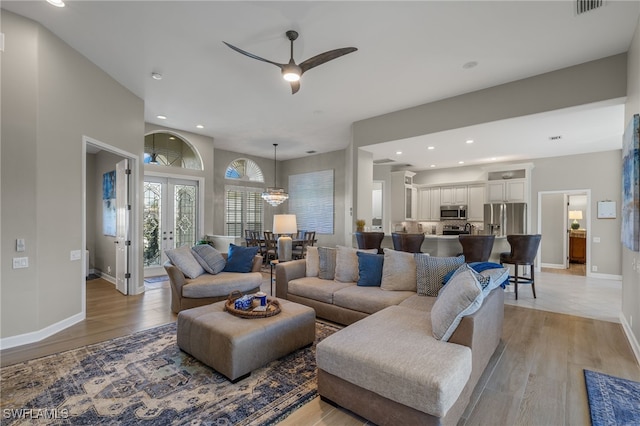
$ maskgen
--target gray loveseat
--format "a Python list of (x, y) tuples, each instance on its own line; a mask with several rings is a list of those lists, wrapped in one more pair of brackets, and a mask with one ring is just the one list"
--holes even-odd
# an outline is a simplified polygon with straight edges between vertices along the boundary
[[(306, 276), (306, 264), (304, 260), (280, 263), (276, 268), (276, 296), (313, 307), (318, 317), (349, 326), (323, 340), (317, 347), (318, 393), (322, 398), (339, 405), (377, 424), (384, 425), (413, 424), (456, 424), (463, 415), (474, 389), (500, 342), (504, 313), (504, 291), (499, 287), (487, 293), (476, 313), (463, 317), (447, 341), (437, 340), (432, 330), (431, 311), (437, 298), (419, 295), (414, 291), (387, 291), (377, 287), (359, 287), (355, 282), (347, 283)], [(506, 270), (495, 271), (509, 274)]]
[[(183, 310), (226, 300), (232, 291), (237, 290), (243, 293), (254, 293), (259, 291), (262, 280), (261, 270), (263, 261), (262, 256), (258, 255), (254, 257), (251, 272), (246, 273), (240, 272), (220, 272), (216, 274), (204, 273), (192, 279), (186, 277), (181, 270), (170, 262), (165, 262), (164, 267), (170, 280), (171, 294), (171, 308), (174, 313), (178, 313)], [(222, 253), (223, 257), (227, 257), (227, 253)]]

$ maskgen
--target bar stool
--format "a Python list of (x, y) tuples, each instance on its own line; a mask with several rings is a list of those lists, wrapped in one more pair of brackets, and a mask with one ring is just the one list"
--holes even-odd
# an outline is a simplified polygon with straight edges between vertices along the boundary
[(459, 235), (459, 242), (461, 243), (466, 263), (477, 262), (487, 262), (491, 254), (495, 238), (495, 235), (463, 235)]
[(392, 233), (392, 238), (394, 250), (407, 252), (414, 253), (420, 253), (422, 244), (425, 238), (424, 234), (420, 233), (420, 234), (393, 233)]
[(384, 237), (384, 232), (356, 232), (355, 234), (359, 250), (360, 249), (377, 249), (379, 254), (383, 253), (382, 252), (381, 245)]
[[(536, 298), (535, 288), (534, 265), (534, 260), (537, 254), (541, 239), (541, 234), (533, 235), (507, 235), (507, 240), (511, 247), (511, 253), (500, 253), (500, 264), (511, 264), (515, 265), (515, 273), (514, 277), (510, 277), (509, 281), (515, 284), (515, 299), (518, 300), (518, 283), (531, 284), (533, 297)], [(530, 278), (523, 277), (519, 277), (519, 266), (530, 266)]]

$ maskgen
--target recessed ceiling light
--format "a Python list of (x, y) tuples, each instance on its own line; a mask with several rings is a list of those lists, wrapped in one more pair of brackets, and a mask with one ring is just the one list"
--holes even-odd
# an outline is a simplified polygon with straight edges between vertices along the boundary
[(171, 136), (167, 139), (171, 140), (175, 140), (175, 137)]
[(396, 155), (401, 155), (402, 153), (402, 151), (396, 151)]
[(157, 115), (157, 118), (163, 120), (167, 119), (167, 117), (163, 115)]
[(427, 149), (429, 150), (433, 150), (436, 148), (433, 146), (428, 146)]
[(498, 160), (497, 159), (496, 157), (493, 157), (489, 160), (494, 161)]
[(459, 161), (458, 164), (464, 164), (464, 161)]
[(435, 164), (431, 164), (430, 167), (433, 168), (437, 166)]
[(65, 5), (64, 1), (60, 0), (47, 0), (48, 3), (56, 7), (60, 7), (60, 8), (65, 6)]
[(466, 144), (470, 144), (474, 143), (474, 140), (470, 139), (468, 139), (467, 141), (466, 139)]
[(463, 69), (470, 69), (476, 67), (478, 64), (478, 62), (474, 61), (470, 61), (462, 65)]
[(151, 77), (155, 80), (162, 80), (163, 77), (162, 74), (156, 72), (152, 72)]
[(195, 126), (199, 129), (203, 129), (205, 127), (203, 125), (199, 124)]

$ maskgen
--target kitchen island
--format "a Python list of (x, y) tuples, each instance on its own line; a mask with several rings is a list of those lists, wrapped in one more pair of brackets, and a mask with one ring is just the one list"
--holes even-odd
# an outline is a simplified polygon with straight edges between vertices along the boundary
[[(425, 239), (421, 247), (421, 251), (432, 256), (443, 257), (457, 256), (462, 253), (462, 247), (459, 241), (458, 235), (425, 234)], [(505, 236), (496, 236), (489, 261), (499, 263), (499, 258), (501, 252), (510, 252), (510, 247)], [(390, 234), (386, 234), (380, 247), (393, 248), (392, 238)]]

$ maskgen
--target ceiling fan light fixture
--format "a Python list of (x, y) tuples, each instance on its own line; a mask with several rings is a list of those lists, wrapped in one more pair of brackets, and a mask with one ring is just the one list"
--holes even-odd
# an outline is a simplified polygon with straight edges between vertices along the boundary
[(300, 80), (301, 76), (301, 70), (299, 66), (290, 63), (284, 66), (282, 70), (283, 79), (289, 82), (295, 82)]

